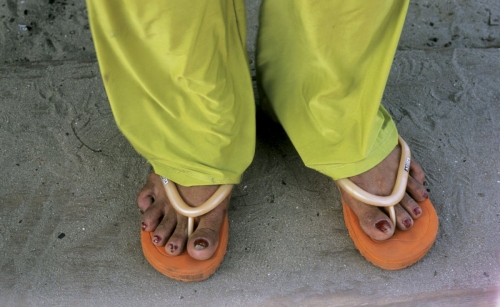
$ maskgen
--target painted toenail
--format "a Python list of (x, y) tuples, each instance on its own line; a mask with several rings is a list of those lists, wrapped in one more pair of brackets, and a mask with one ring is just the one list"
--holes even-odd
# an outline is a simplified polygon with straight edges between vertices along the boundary
[(427, 191), (424, 191), (422, 195), (423, 197), (427, 199), (428, 198), (428, 194)]
[(158, 235), (154, 235), (152, 241), (153, 239), (153, 243), (158, 244), (161, 239)]
[(415, 208), (413, 211), (413, 213), (416, 215), (414, 216), (418, 216), (422, 213), (421, 212), (420, 208)]
[(375, 224), (376, 228), (385, 233), (390, 233), (390, 229), (391, 229), (390, 225), (387, 221), (383, 220), (381, 221), (380, 221)]
[(178, 246), (171, 243), (171, 244), (168, 245), (170, 249), (170, 252), (173, 253), (178, 249)]
[(411, 219), (409, 218), (407, 218), (403, 220), (404, 227), (405, 226), (408, 230), (411, 227), (412, 223)]
[(147, 228), (147, 224), (144, 222), (142, 222), (141, 226), (142, 230), (145, 230)]
[(203, 239), (196, 239), (194, 243), (194, 248), (197, 250), (201, 250), (205, 249), (209, 245), (207, 241)]

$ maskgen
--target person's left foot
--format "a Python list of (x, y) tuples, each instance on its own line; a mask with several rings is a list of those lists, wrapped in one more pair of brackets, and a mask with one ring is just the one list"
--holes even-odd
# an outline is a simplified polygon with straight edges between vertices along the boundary
[[(417, 201), (423, 201), (428, 198), (428, 194), (423, 184), (425, 175), (420, 165), (412, 160), (410, 166), (407, 187), (407, 192), (401, 201), (395, 207), (397, 225), (393, 225), (387, 214), (384, 213), (380, 208), (365, 204), (356, 199), (341, 189), (341, 195), (345, 202), (357, 216), (361, 227), (366, 234), (373, 239), (381, 241), (389, 239), (393, 235), (396, 228), (405, 231), (411, 229), (415, 220), (419, 218), (422, 212), (420, 207), (418, 206)], [(393, 150), (383, 161), (371, 169), (361, 174), (349, 178), (357, 185), (367, 192), (375, 195), (384, 196), (390, 195), (395, 184), (400, 158), (401, 149), (398, 144)]]

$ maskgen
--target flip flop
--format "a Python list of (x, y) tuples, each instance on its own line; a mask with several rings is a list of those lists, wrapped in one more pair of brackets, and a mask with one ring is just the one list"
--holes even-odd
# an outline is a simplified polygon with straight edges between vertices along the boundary
[[(396, 270), (405, 268), (419, 261), (430, 249), (436, 240), (438, 229), (438, 216), (430, 200), (428, 199), (422, 202), (417, 202), (422, 210), (421, 216), (415, 221), (413, 226), (410, 230), (402, 231), (396, 229), (394, 235), (386, 241), (379, 241), (372, 239), (362, 230), (357, 217), (347, 204), (342, 200), (344, 220), (350, 236), (356, 247), (365, 258), (374, 265), (387, 270)], [(370, 205), (387, 208), (393, 225), (396, 225), (396, 220), (394, 206), (399, 203), (405, 194), (411, 158), (410, 151), (408, 146), (400, 136), (399, 141), (402, 150), (400, 163), (395, 185), (392, 194), (384, 197), (371, 194), (363, 190), (347, 178), (341, 179), (336, 181), (338, 186), (353, 197), (362, 202)]]
[[(211, 258), (206, 260), (199, 260), (193, 259), (186, 250), (178, 256), (174, 256), (167, 254), (163, 246), (157, 246), (152, 243), (153, 232), (141, 231), (141, 243), (143, 252), (146, 259), (156, 270), (170, 278), (181, 281), (188, 282), (205, 280), (215, 272), (222, 262), (227, 248), (229, 224), (227, 214), (226, 214), (220, 231), (218, 247)], [(188, 236), (191, 236), (194, 226), (194, 218), (205, 214), (219, 205), (230, 193), (233, 185), (221, 185), (215, 193), (203, 204), (197, 207), (191, 207), (185, 203), (179, 194), (175, 184), (164, 177), (161, 177), (167, 196), (175, 210), (179, 213), (188, 217)]]

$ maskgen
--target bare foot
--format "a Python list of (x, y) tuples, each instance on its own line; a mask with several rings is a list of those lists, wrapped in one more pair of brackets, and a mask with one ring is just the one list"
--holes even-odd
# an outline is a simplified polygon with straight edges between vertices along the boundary
[[(139, 208), (143, 212), (142, 221), (142, 229), (145, 231), (155, 231), (152, 240), (156, 246), (164, 246), (167, 253), (171, 255), (179, 255), (187, 248), (188, 253), (195, 259), (202, 260), (209, 259), (215, 251), (219, 242), (219, 232), (226, 214), (230, 198), (230, 195), (218, 206), (207, 214), (195, 219), (195, 229), (188, 241), (187, 234), (187, 217), (177, 213), (170, 204), (165, 191), (160, 177), (156, 174), (152, 173), (148, 178), (147, 182), (138, 194), (137, 201)], [(186, 203), (191, 206), (198, 206), (202, 204), (218, 189), (218, 185), (185, 187), (177, 184), (179, 193)]]
[[(422, 212), (416, 201), (423, 201), (428, 198), (428, 194), (424, 186), (424, 179), (425, 175), (420, 165), (412, 160), (410, 166), (407, 188), (407, 192), (399, 204), (395, 206), (397, 228), (404, 231), (412, 228), (414, 221), (419, 218)], [(375, 195), (384, 196), (390, 195), (394, 186), (399, 165), (401, 149), (399, 144), (383, 161), (373, 168), (364, 173), (350, 178), (354, 183), (366, 191)], [(342, 196), (347, 205), (351, 208), (358, 218), (363, 231), (373, 239), (378, 240), (385, 240), (391, 237), (394, 233), (395, 227), (388, 216), (380, 208), (365, 204), (355, 199), (347, 193), (341, 190)]]

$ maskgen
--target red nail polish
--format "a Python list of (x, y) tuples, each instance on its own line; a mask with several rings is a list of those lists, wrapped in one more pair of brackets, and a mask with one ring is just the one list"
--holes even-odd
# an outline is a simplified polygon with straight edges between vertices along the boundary
[(147, 224), (144, 222), (142, 222), (141, 226), (142, 230), (145, 230), (147, 228)]
[(196, 250), (201, 250), (207, 248), (209, 244), (206, 240), (202, 239), (198, 239), (194, 241), (194, 246)]
[(152, 238), (153, 243), (158, 244), (161, 239), (158, 235), (153, 236), (153, 240)]
[(421, 213), (421, 209), (419, 208), (415, 208), (413, 211), (413, 213), (416, 215), (414, 216), (419, 216)]
[(412, 225), (412, 220), (409, 218), (407, 218), (403, 220), (404, 227), (405, 226), (408, 230)]
[(376, 228), (385, 233), (389, 233), (391, 228), (389, 223), (387, 221), (383, 220), (381, 221), (380, 221), (375, 224)]
[(424, 198), (428, 199), (428, 195), (427, 191), (424, 191), (422, 195)]
[(168, 245), (171, 253), (174, 253), (178, 248), (178, 246), (171, 243), (171, 244)]

